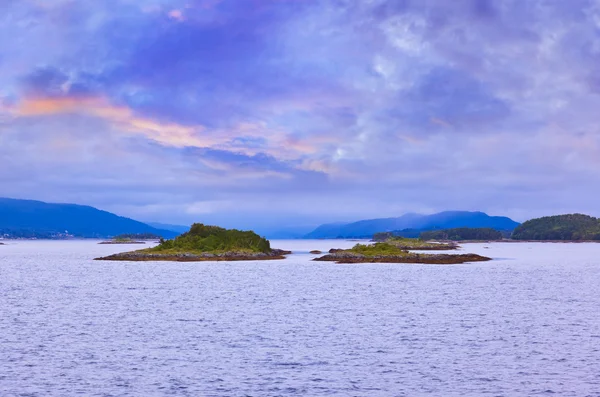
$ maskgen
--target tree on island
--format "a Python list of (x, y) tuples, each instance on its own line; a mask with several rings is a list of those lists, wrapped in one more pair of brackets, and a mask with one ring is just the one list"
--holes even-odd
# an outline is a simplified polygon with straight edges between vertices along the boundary
[(516, 228), (513, 233), (511, 238), (517, 240), (553, 240), (570, 241), (593, 240), (600, 240), (600, 220), (590, 216), (582, 214), (568, 214), (566, 215), (551, 216), (533, 219), (525, 222)]
[(151, 248), (154, 251), (171, 251), (194, 252), (255, 252), (270, 253), (271, 249), (269, 241), (255, 233), (251, 231), (242, 231), (235, 229), (226, 229), (216, 226), (212, 226), (196, 223), (191, 226), (189, 231), (179, 236), (172, 240), (162, 240), (157, 247)]

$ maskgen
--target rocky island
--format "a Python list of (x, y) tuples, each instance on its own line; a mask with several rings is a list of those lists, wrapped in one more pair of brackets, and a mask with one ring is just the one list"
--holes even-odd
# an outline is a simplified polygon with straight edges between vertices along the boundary
[(143, 241), (139, 241), (130, 239), (114, 239), (112, 240), (102, 241), (97, 244), (106, 245), (110, 245), (129, 244), (147, 244)]
[(402, 250), (406, 250), (437, 251), (454, 250), (458, 248), (459, 246), (453, 242), (448, 242), (440, 243), (436, 242), (424, 241), (423, 239), (407, 238), (392, 236), (378, 242), (383, 242), (391, 245)]
[(99, 244), (144, 244), (148, 241), (159, 241), (162, 237), (158, 235), (151, 233), (130, 233), (128, 234), (121, 234), (114, 237), (110, 240), (100, 242)]
[(270, 248), (270, 242), (251, 231), (242, 231), (234, 229), (229, 230), (219, 227), (200, 224), (193, 224), (189, 231), (171, 240), (165, 240), (161, 239), (158, 246), (151, 248), (111, 255), (106, 257), (96, 258), (96, 260), (125, 261), (175, 261), (182, 262), (205, 261), (230, 261), (253, 260), (269, 260), (282, 259), (291, 252)]
[[(344, 250), (340, 249), (333, 249), (328, 252), (330, 254), (314, 259), (316, 261), (332, 261), (338, 263), (408, 263), (431, 264), (459, 264), (469, 262), (478, 262), (491, 260), (491, 258), (486, 257), (475, 254), (423, 254), (411, 252), (396, 245), (388, 242), (376, 243), (372, 245), (356, 244), (353, 248)], [(409, 248), (416, 250), (420, 250), (423, 248)], [(420, 245), (415, 242), (415, 247)]]

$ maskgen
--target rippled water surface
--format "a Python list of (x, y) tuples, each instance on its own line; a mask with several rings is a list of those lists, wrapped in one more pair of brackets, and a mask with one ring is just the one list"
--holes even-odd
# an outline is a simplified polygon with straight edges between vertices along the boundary
[(44, 242), (16, 241), (0, 247), (0, 396), (332, 396), (528, 396), (533, 395), (600, 396), (600, 244), (467, 244), (464, 250), (494, 257), (494, 262), (448, 266), (387, 264), (340, 265), (311, 261), (309, 250), (352, 246), (354, 242), (332, 241), (276, 241), (273, 246), (298, 251), (283, 261), (216, 263), (95, 262), (91, 259), (138, 246), (97, 245), (94, 241)]

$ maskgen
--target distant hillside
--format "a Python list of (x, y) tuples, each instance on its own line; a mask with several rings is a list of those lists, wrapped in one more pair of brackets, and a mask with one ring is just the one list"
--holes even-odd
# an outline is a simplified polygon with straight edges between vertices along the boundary
[(58, 236), (63, 237), (67, 235), (86, 238), (105, 238), (123, 234), (151, 233), (168, 238), (174, 237), (180, 233), (155, 228), (140, 222), (91, 207), (72, 204), (54, 204), (37, 201), (0, 198), (0, 234), (7, 234), (13, 237), (26, 237), (49, 238)]
[(600, 220), (593, 217), (581, 214), (569, 214), (565, 215), (551, 216), (533, 219), (525, 222), (514, 230), (511, 238), (518, 240), (600, 240)]
[(190, 226), (179, 225), (167, 224), (155, 222), (146, 222), (146, 224), (158, 229), (166, 230), (175, 232), (179, 234), (181, 234), (187, 232), (190, 228)]
[(365, 220), (346, 224), (326, 224), (319, 227), (304, 237), (307, 238), (371, 238), (375, 233), (382, 232), (400, 231), (408, 229), (414, 229), (422, 231), (458, 228), (490, 228), (498, 230), (512, 230), (520, 224), (506, 217), (490, 216), (482, 212), (452, 211), (447, 211), (430, 215), (424, 215), (411, 213), (395, 218), (389, 218)]
[(456, 228), (452, 229), (448, 229), (422, 232), (420, 235), (420, 239), (425, 240), (450, 240), (454, 241), (475, 240), (479, 240), (483, 241), (490, 240), (500, 240), (504, 237), (500, 231), (490, 228)]

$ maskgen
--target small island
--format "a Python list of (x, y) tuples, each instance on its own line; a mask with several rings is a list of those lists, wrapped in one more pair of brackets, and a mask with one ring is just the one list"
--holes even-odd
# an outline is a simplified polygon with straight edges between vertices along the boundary
[(231, 261), (254, 260), (269, 260), (282, 259), (291, 252), (270, 248), (270, 242), (251, 231), (230, 230), (215, 226), (210, 226), (196, 223), (192, 225), (189, 231), (171, 240), (161, 239), (158, 246), (151, 248), (111, 255), (106, 257), (96, 258), (96, 260), (123, 261), (172, 261), (183, 262), (206, 261)]
[[(491, 258), (486, 257), (475, 254), (426, 254), (414, 253), (390, 243), (385, 242), (383, 243), (376, 243), (372, 245), (356, 244), (353, 248), (345, 250), (339, 249), (333, 249), (328, 252), (330, 254), (314, 259), (316, 261), (331, 261), (342, 264), (357, 263), (406, 263), (429, 264), (460, 264), (468, 262), (478, 262), (491, 260)], [(411, 248), (420, 250), (422, 248)]]
[(130, 244), (146, 244), (146, 242), (142, 241), (132, 240), (134, 239), (122, 238), (116, 238), (112, 240), (102, 241), (97, 244), (106, 245), (111, 245)]
[(395, 236), (388, 232), (383, 233), (376, 233), (373, 237), (374, 242), (386, 243), (392, 245), (402, 250), (425, 250), (429, 251), (448, 250), (454, 250), (460, 247), (453, 242), (448, 242), (442, 243), (426, 241), (422, 239), (412, 238), (407, 238)]
[(110, 240), (100, 242), (97, 244), (111, 244), (109, 245), (118, 244), (146, 244), (146, 241), (150, 240), (153, 241), (159, 241), (162, 237), (158, 235), (151, 233), (131, 233), (129, 234), (124, 234), (118, 235), (114, 237)]

